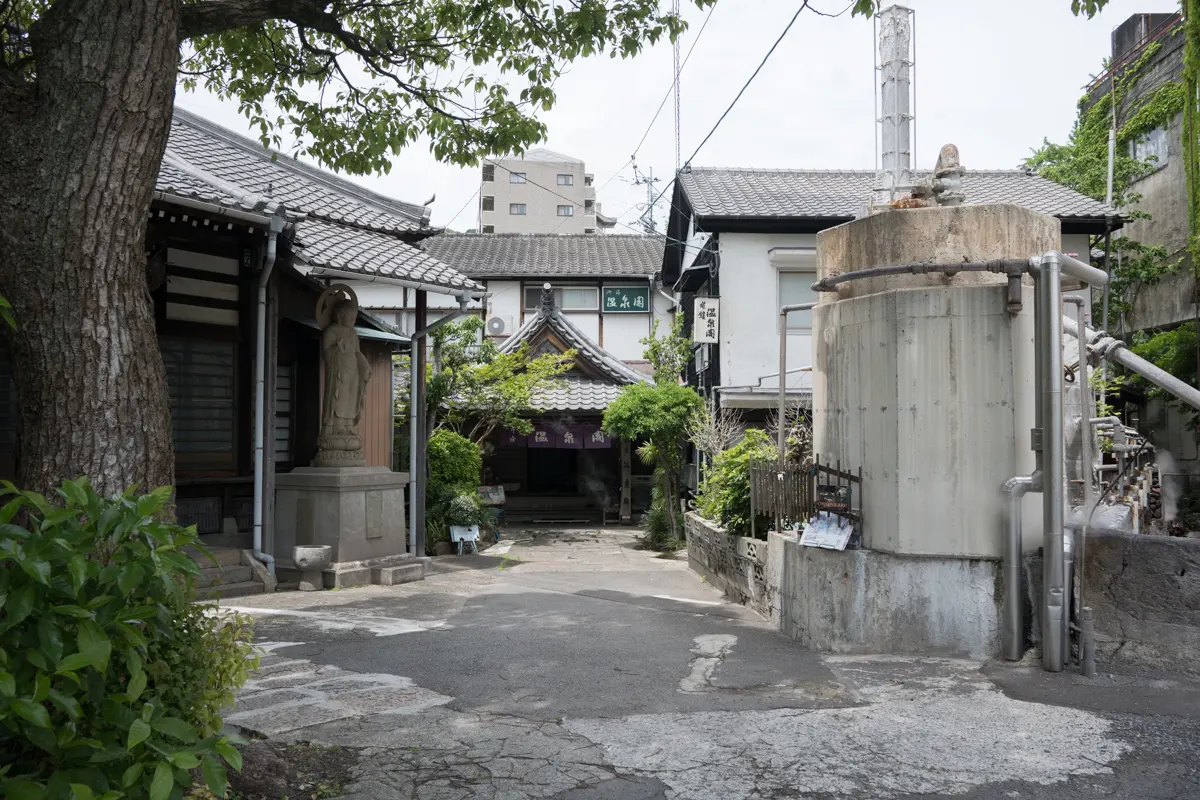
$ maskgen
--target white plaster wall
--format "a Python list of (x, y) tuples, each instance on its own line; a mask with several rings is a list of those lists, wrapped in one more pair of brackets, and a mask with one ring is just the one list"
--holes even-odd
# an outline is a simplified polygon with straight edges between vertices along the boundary
[(594, 312), (564, 312), (564, 316), (588, 336), (594, 342), (599, 342), (600, 336), (600, 330), (599, 313)]
[(502, 317), (511, 322), (511, 326), (502, 338), (506, 338), (520, 328), (522, 323), (521, 312), (521, 283), (517, 281), (486, 281), (487, 290), (491, 295), (488, 299), (488, 307), (485, 320), (497, 316)]
[[(772, 248), (816, 247), (816, 237), (812, 234), (736, 234), (722, 233), (720, 243), (721, 327), (720, 336), (721, 378), (723, 386), (755, 386), (761, 376), (778, 372), (779, 356), (778, 312), (778, 270), (770, 263), (769, 252)], [(811, 334), (791, 333), (788, 340), (788, 369), (812, 365)], [(789, 387), (810, 387), (812, 382), (807, 372), (788, 376)], [(763, 387), (778, 387), (777, 378), (772, 377), (762, 380)]]
[[(639, 341), (649, 335), (651, 323), (650, 313), (628, 314), (610, 314), (604, 314), (603, 327), (603, 348), (618, 358), (625, 361), (643, 360), (644, 347)], [(660, 323), (660, 335), (664, 332)]]

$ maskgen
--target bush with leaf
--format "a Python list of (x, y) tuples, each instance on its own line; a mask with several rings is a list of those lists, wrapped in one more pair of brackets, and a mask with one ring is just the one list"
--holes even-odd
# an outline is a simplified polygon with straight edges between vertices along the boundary
[(777, 461), (777, 448), (764, 431), (750, 428), (745, 434), (741, 442), (717, 455), (707, 473), (698, 493), (697, 510), (704, 517), (720, 524), (730, 533), (736, 535), (748, 535), (751, 528), (750, 471), (752, 462)]
[[(469, 499), (477, 495), (482, 468), (482, 454), (477, 444), (453, 431), (444, 428), (435, 432), (430, 438), (428, 446), (429, 478), (426, 488), (426, 531), (425, 542), (427, 551), (432, 551), (433, 546), (439, 542), (450, 541), (449, 525), (478, 523), (461, 521), (451, 513), (451, 506), (459, 498), (466, 495)], [(465, 513), (465, 508), (459, 507), (459, 513)]]
[(85, 482), (67, 481), (52, 503), (38, 493), (18, 491), (8, 483), (2, 494), (11, 498), (0, 510), (0, 788), (4, 797), (34, 800), (146, 797), (156, 800), (181, 797), (197, 768), (209, 790), (222, 797), (226, 788), (226, 762), (239, 770), (241, 757), (228, 738), (220, 736), (220, 713), (256, 662), (246, 623), (235, 620), (231, 628), (190, 603), (199, 565), (182, 549), (196, 543), (195, 531), (169, 523), (164, 511), (172, 493), (168, 487), (138, 498), (131, 492), (103, 499)]

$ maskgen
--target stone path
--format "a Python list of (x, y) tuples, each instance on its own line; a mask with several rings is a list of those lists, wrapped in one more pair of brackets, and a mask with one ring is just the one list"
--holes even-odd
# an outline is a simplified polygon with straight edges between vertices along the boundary
[(953, 661), (819, 656), (795, 646), (746, 609), (729, 604), (685, 567), (687, 562), (640, 551), (629, 531), (534, 531), (477, 556), (440, 558), (424, 583), (324, 593), (263, 596), (229, 603), (257, 617), (257, 633), (268, 652), (228, 720), (271, 738), (354, 747), (360, 756), (345, 797), (425, 799), (614, 798), (891, 798), (926, 797), (1006, 798), (1200, 797), (1200, 778), (1189, 754), (1200, 742), (1200, 690), (1187, 683), (1146, 684), (1139, 712), (1107, 710), (1094, 689), (1080, 708), (1047, 704), (1045, 678), (1034, 669), (981, 672), (979, 665)]

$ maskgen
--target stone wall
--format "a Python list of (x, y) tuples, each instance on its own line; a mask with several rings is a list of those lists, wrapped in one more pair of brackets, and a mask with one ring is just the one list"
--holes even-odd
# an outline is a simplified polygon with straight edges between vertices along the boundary
[(1084, 552), (1086, 563), (1085, 602), (1092, 607), (1097, 641), (1097, 666), (1118, 668), (1130, 666), (1200, 674), (1200, 540), (1132, 534), (1092, 534), (1087, 537)]
[[(717, 525), (693, 512), (686, 515), (685, 521), (689, 566), (734, 601), (748, 606), (769, 619), (778, 619), (777, 582), (772, 586), (768, 582), (769, 542), (761, 540), (730, 535)], [(781, 563), (782, 550), (778, 547), (780, 557), (773, 560)]]
[(994, 560), (903, 556), (867, 550), (832, 551), (802, 546), (795, 540), (784, 542), (781, 584), (779, 592), (781, 631), (812, 649), (837, 653), (878, 653), (987, 659), (999, 656), (1001, 587), (999, 563)]

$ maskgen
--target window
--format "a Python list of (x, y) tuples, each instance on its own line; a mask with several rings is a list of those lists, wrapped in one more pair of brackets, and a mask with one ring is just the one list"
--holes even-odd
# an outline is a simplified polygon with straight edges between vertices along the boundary
[(574, 208), (572, 205), (557, 205), (557, 216), (562, 217), (572, 217)]
[(520, 203), (511, 203), (509, 206), (509, 215), (526, 215), (527, 211), (527, 207), (526, 204)]
[(293, 365), (279, 364), (277, 368), (275, 420), (274, 429), (275, 462), (280, 463), (286, 463), (291, 461), (293, 376)]
[(510, 172), (509, 175), (509, 184), (526, 184), (526, 173)]
[[(816, 279), (815, 271), (779, 272), (779, 292), (778, 296), (779, 306), (815, 302), (818, 298), (818, 294), (811, 289), (811, 285)], [(788, 331), (811, 331), (811, 311), (793, 311), (787, 317)]]
[(234, 456), (235, 404), (234, 396), (235, 374), (235, 346), (233, 342), (163, 337), (160, 343), (167, 379), (172, 421), (172, 432), (175, 452), (179, 454)]
[[(567, 287), (553, 287), (556, 308), (564, 310), (599, 310), (599, 288), (592, 286)], [(540, 303), (542, 288), (538, 286), (527, 286), (524, 291), (525, 311), (536, 311)]]
[(482, 168), (482, 180), (485, 182), (494, 182), (495, 178), (495, 165), (491, 164), (485, 164)]
[(495, 225), (484, 225), (482, 228), (482, 233), (487, 234), (491, 234), (495, 232)]
[(584, 209), (586, 213), (594, 213), (594, 209), (595, 201), (591, 199), (586, 199), (584, 205)]
[(594, 228), (585, 228), (584, 231), (585, 234), (594, 234), (596, 233), (596, 229)]
[(590, 174), (585, 174), (585, 186), (589, 186), (593, 185), (594, 176)]
[(482, 211), (494, 211), (494, 196), (483, 196), (482, 201)]
[(1165, 129), (1158, 127), (1130, 142), (1130, 155), (1139, 161), (1145, 162), (1149, 161), (1155, 168), (1161, 167), (1167, 162), (1168, 150), (1168, 137)]
[(562, 186), (574, 186), (574, 174), (557, 174), (557, 185)]

